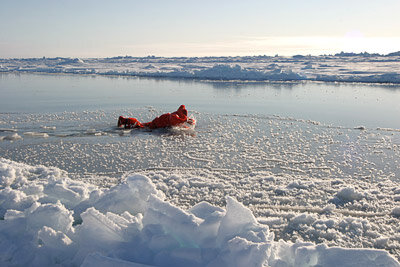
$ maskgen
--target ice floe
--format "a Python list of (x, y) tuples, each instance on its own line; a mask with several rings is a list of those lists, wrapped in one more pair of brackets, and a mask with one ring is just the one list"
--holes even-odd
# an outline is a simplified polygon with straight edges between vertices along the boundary
[(22, 137), (17, 133), (13, 133), (13, 134), (2, 136), (0, 136), (0, 141), (3, 140), (13, 141), (22, 139)]
[(50, 136), (46, 133), (38, 132), (24, 132), (23, 134), (27, 136), (37, 137), (41, 137), (46, 138)]

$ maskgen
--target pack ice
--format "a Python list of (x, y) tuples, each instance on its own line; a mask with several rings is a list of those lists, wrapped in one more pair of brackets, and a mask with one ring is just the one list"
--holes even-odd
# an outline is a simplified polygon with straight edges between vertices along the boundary
[(132, 76), (178, 78), (203, 79), (219, 80), (294, 81), (358, 82), (367, 83), (400, 83), (400, 75), (398, 71), (400, 64), (400, 52), (389, 53), (385, 55), (364, 53), (342, 53), (332, 55), (307, 56), (297, 55), (291, 57), (281, 56), (268, 56), (204, 57), (157, 57), (153, 56), (145, 57), (133, 57), (129, 56), (106, 58), (64, 58), (60, 57), (50, 58), (0, 59), (0, 73), (15, 72), (62, 73), (75, 74)]
[(164, 196), (146, 176), (134, 174), (126, 176), (123, 182), (110, 188), (101, 188), (81, 181), (71, 180), (66, 172), (56, 168), (40, 166), (31, 166), (0, 158), (0, 266), (7, 266), (163, 266), (400, 266), (398, 262), (385, 251), (374, 249), (351, 249), (301, 242), (293, 243), (275, 239), (266, 225), (259, 224), (249, 209), (231, 197), (227, 196), (225, 209), (203, 202), (197, 204), (186, 211), (166, 201)]

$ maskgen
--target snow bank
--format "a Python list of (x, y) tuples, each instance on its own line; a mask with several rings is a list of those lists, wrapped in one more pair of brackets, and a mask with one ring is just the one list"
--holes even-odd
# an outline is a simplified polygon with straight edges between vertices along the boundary
[[(293, 243), (282, 241), (274, 241), (274, 236), (266, 225), (259, 224), (250, 210), (233, 198), (227, 196), (225, 209), (203, 202), (197, 204), (188, 210), (184, 210), (166, 201), (162, 192), (157, 189), (150, 179), (142, 175), (130, 175), (120, 184), (108, 189), (69, 179), (66, 173), (56, 168), (49, 168), (41, 166), (29, 166), (0, 158), (0, 265), (63, 266), (224, 266), (400, 266), (386, 251), (373, 249), (349, 249), (301, 242)], [(301, 225), (315, 219), (307, 215), (300, 215), (294, 222)], [(346, 193), (346, 189), (342, 194), (351, 198), (354, 192)]]

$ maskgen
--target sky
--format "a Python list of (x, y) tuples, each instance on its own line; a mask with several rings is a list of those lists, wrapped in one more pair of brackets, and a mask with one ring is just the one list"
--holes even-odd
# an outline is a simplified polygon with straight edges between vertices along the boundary
[(400, 0), (333, 0), (329, 1), (325, 0), (204, 0), (200, 1), (184, 0), (38, 0), (0, 0), (0, 58), (53, 57), (78, 57), (147, 56), (151, 55), (171, 57), (176, 56), (241, 56), (264, 55), (311, 55), (331, 54), (341, 52), (370, 52), (386, 54), (400, 50)]

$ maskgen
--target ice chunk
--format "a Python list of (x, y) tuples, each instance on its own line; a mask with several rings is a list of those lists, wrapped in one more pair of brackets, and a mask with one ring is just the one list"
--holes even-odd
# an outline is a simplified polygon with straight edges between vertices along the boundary
[(3, 136), (1, 140), (6, 140), (13, 141), (22, 139), (22, 138), (18, 133), (14, 133), (10, 135)]
[(46, 138), (50, 136), (46, 133), (36, 132), (24, 132), (23, 134), (27, 136), (37, 137), (41, 137)]
[(363, 198), (363, 196), (361, 193), (354, 191), (356, 190), (352, 187), (345, 187), (347, 188), (343, 188), (336, 194), (337, 198), (338, 198), (344, 202), (350, 202), (355, 200), (359, 200)]
[(181, 245), (185, 247), (195, 247), (199, 245), (197, 240), (198, 234), (198, 228), (200, 224), (203, 220), (167, 202), (165, 202), (158, 198), (151, 196), (149, 202), (149, 206), (145, 214), (143, 219), (143, 223), (148, 225), (151, 224), (160, 224), (163, 228), (166, 233), (170, 233), (175, 236)]
[(124, 239), (122, 229), (120, 225), (115, 223), (109, 218), (105, 215), (98, 211), (94, 208), (90, 208), (80, 215), (83, 221), (82, 225), (80, 225), (79, 230), (78, 229), (81, 239), (91, 240), (91, 242), (95, 241), (103, 244), (108, 242), (123, 241)]
[(39, 246), (34, 259), (31, 264), (34, 266), (48, 266), (56, 264), (62, 262), (66, 265), (72, 265), (71, 260), (76, 252), (77, 247), (69, 237), (60, 231), (56, 231), (49, 227), (45, 226), (38, 232), (37, 237)]
[[(11, 186), (14, 188), (18, 188), (22, 185), (27, 183), (29, 178), (30, 181), (40, 178), (53, 181), (58, 180), (67, 173), (59, 169), (54, 167), (50, 168), (39, 165), (35, 166), (29, 166), (24, 164), (18, 163), (2, 158), (0, 158), (0, 189), (7, 186)], [(33, 185), (37, 184), (34, 180), (32, 183)]]
[(218, 232), (217, 243), (221, 245), (236, 236), (243, 237), (250, 241), (258, 242), (263, 241), (268, 241), (273, 239), (273, 234), (269, 234), (268, 226), (258, 224), (254, 216), (251, 211), (240, 203), (235, 199), (231, 197), (227, 197), (226, 200), (227, 201), (226, 214), (222, 219)]
[(215, 246), (215, 238), (217, 235), (220, 225), (221, 220), (225, 215), (225, 211), (221, 208), (213, 206), (206, 202), (201, 202), (194, 206), (189, 211), (199, 218), (203, 219), (200, 225), (198, 230), (199, 234), (199, 240), (198, 242), (202, 244), (202, 246), (206, 247), (210, 247)]
[(12, 167), (8, 164), (3, 162), (0, 162), (0, 186), (4, 187), (9, 186), (12, 184), (16, 177), (16, 172), (14, 168), (10, 168)]
[(213, 266), (230, 266), (234, 267), (247, 266), (263, 266), (263, 264), (267, 259), (268, 253), (267, 253), (271, 245), (270, 243), (264, 243), (252, 242), (240, 237), (235, 237), (227, 242), (224, 250), (219, 254), (218, 258), (211, 262), (208, 266), (212, 267)]
[(85, 200), (89, 198), (89, 193), (90, 187), (81, 182), (77, 181), (73, 181), (69, 179), (63, 179), (51, 181), (45, 186), (43, 191), (45, 195), (41, 199), (41, 201), (55, 203), (53, 202), (61, 201), (65, 205), (70, 208), (75, 206)]
[(204, 202), (204, 201), (197, 204), (188, 210), (196, 216), (203, 219), (206, 219), (213, 215), (217, 213), (218, 214), (226, 212), (221, 208), (214, 206), (207, 202)]
[[(268, 226), (259, 224), (250, 210), (231, 196), (226, 198), (226, 208), (216, 207), (204, 201), (187, 210), (180, 208), (164, 200), (164, 195), (158, 191), (150, 179), (140, 175), (130, 175), (120, 184), (113, 187), (100, 189), (90, 184), (72, 181), (59, 170), (40, 166), (29, 166), (1, 159), (0, 162), (3, 186), (0, 190), (0, 208), (4, 216), (0, 221), (0, 266), (80, 266), (171, 266), (349, 266), (399, 266), (398, 262), (385, 251), (374, 249), (348, 249), (298, 242), (294, 244), (282, 240), (274, 241)], [(319, 229), (334, 228), (348, 232), (354, 236), (367, 234), (376, 240), (375, 246), (387, 247), (395, 240), (371, 231), (372, 227), (365, 218), (344, 217), (341, 221), (323, 220), (315, 214), (300, 213), (289, 218), (289, 226), (293, 229), (300, 229), (304, 226), (309, 228), (318, 235)], [(352, 194), (359, 194), (350, 188), (339, 190), (337, 195), (344, 199), (356, 199)], [(78, 216), (81, 220), (74, 221), (73, 212), (79, 212)], [(392, 216), (397, 216), (399, 212), (396, 208), (392, 210)]]
[(124, 182), (119, 185), (112, 188), (100, 197), (100, 198), (94, 205), (95, 208), (100, 211), (108, 211), (120, 214), (126, 211), (130, 212), (131, 214), (144, 213), (147, 209), (148, 205), (148, 201), (151, 195), (154, 195), (162, 199), (164, 198), (163, 194), (159, 191), (156, 188), (149, 178), (141, 175), (133, 175), (127, 177), (125, 182)]
[(60, 247), (68, 246), (72, 244), (72, 240), (67, 236), (63, 233), (59, 231), (56, 231), (50, 227), (44, 226), (43, 227), (38, 233), (38, 238), (42, 241), (40, 242), (44, 244), (47, 246), (55, 248)]
[(55, 204), (43, 204), (39, 206), (34, 210), (30, 211), (26, 214), (27, 220), (27, 228), (36, 231), (40, 229), (44, 226), (48, 226), (57, 231), (60, 231), (66, 233), (71, 229), (73, 223), (73, 219), (72, 214), (73, 212), (67, 209), (59, 202)]
[(154, 265), (149, 265), (131, 262), (109, 257), (104, 256), (97, 252), (89, 254), (85, 257), (85, 258), (81, 266), (82, 267), (112, 267), (110, 266), (117, 267), (150, 267)]
[(10, 188), (11, 187), (7, 187), (7, 188), (0, 190), (0, 218), (2, 218), (8, 209), (24, 210), (31, 206), (37, 199), (37, 197), (33, 196), (29, 196), (27, 195), (23, 192), (19, 190), (15, 190)]
[(366, 266), (399, 266), (398, 262), (389, 256), (387, 252), (382, 250), (364, 249), (354, 249), (334, 247), (329, 248), (324, 244), (320, 244), (322, 245), (302, 247), (297, 248), (296, 253), (294, 266), (333, 266), (357, 266), (361, 267)]

